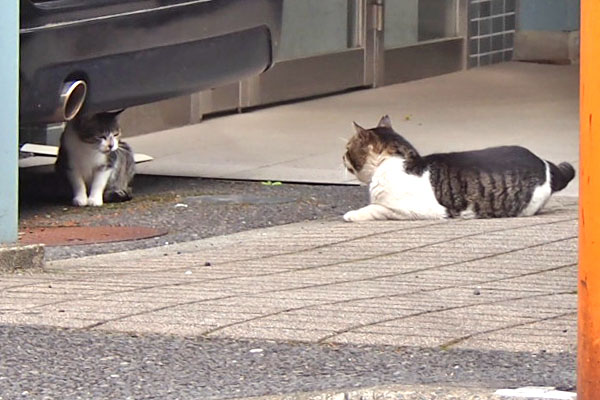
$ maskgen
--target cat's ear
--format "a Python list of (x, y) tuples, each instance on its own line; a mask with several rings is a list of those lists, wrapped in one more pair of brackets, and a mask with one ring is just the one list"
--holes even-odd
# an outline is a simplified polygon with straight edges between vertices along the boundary
[(70, 121), (66, 123), (74, 126), (78, 128), (76, 129), (81, 129), (91, 123), (95, 117), (94, 113), (90, 115), (91, 114), (78, 113), (78, 114), (75, 118)]
[(107, 111), (104, 113), (108, 116), (111, 116), (116, 118), (119, 115), (126, 109), (124, 108), (120, 108), (122, 109), (118, 109)]
[(360, 134), (364, 134), (368, 131), (362, 127), (355, 122), (353, 122), (353, 125), (356, 133), (360, 135)]
[(378, 124), (378, 127), (383, 127), (392, 129), (392, 125), (390, 117), (388, 115), (384, 115), (380, 120)]

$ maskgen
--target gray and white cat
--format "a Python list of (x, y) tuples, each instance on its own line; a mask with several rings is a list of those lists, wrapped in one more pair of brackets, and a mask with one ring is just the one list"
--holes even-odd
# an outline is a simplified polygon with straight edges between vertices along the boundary
[(79, 116), (68, 123), (62, 136), (57, 160), (55, 166), (57, 172), (65, 176), (70, 183), (73, 193), (73, 204), (77, 206), (102, 206), (104, 202), (114, 202), (131, 200), (132, 196), (131, 183), (135, 173), (135, 165), (133, 152), (129, 145), (119, 139), (121, 132), (117, 119), (121, 110), (116, 112), (104, 112), (89, 116)]
[(563, 189), (574, 178), (575, 172), (571, 164), (564, 162), (558, 165), (541, 159), (525, 148), (517, 146), (494, 147), (476, 151), (436, 154), (421, 156), (409, 142), (393, 130), (390, 118), (384, 115), (375, 129), (365, 129), (355, 124), (356, 134), (349, 140), (343, 159), (346, 168), (362, 182), (369, 185), (370, 204), (360, 209), (347, 212), (343, 218), (347, 221), (402, 219), (481, 218), (528, 216), (536, 214), (547, 202), (552, 193)]

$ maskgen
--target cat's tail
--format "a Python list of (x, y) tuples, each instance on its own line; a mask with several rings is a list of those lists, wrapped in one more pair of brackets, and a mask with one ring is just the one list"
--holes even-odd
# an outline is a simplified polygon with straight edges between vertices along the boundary
[(567, 162), (562, 162), (557, 166), (549, 161), (548, 163), (550, 167), (551, 181), (551, 189), (553, 193), (561, 190), (565, 188), (570, 181), (574, 178), (575, 174), (575, 170), (571, 164)]
[(130, 189), (126, 190), (108, 191), (107, 190), (104, 194), (103, 198), (104, 202), (108, 203), (112, 203), (123, 202), (131, 200), (133, 198), (132, 193)]

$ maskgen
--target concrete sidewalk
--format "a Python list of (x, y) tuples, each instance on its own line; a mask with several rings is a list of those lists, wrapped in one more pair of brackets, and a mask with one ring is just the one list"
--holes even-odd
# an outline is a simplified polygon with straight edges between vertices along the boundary
[[(45, 273), (4, 275), (0, 281), (0, 324), (48, 326), (98, 331), (148, 333), (222, 339), (241, 339), (320, 344), (342, 344), (516, 352), (574, 355), (576, 343), (577, 198), (559, 197), (552, 200), (542, 215), (526, 218), (487, 220), (404, 221), (347, 224), (340, 219), (298, 223), (151, 249), (52, 262)], [(560, 370), (574, 371), (575, 366), (567, 363)]]
[[(155, 161), (138, 165), (140, 172), (149, 174), (299, 182), (345, 183), (357, 181), (340, 166), (346, 140), (353, 134), (352, 120), (366, 127), (374, 127), (384, 113), (390, 115), (395, 129), (414, 145), (421, 154), (468, 150), (500, 145), (516, 144), (525, 146), (541, 157), (556, 162), (568, 161), (577, 168), (579, 153), (578, 65), (560, 66), (530, 63), (508, 62), (375, 89), (363, 90), (256, 110), (240, 114), (205, 120), (200, 124), (134, 137), (127, 139), (136, 151), (152, 155)], [(577, 196), (578, 182), (572, 182), (561, 194)]]

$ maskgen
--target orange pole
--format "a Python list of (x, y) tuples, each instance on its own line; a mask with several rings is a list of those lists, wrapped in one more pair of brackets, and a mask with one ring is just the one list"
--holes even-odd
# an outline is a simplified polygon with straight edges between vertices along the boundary
[(600, 400), (600, 0), (581, 0), (581, 60), (580, 91), (580, 201), (579, 268), (578, 291), (579, 308), (578, 323), (579, 328), (578, 339), (578, 372), (577, 384), (578, 400)]

